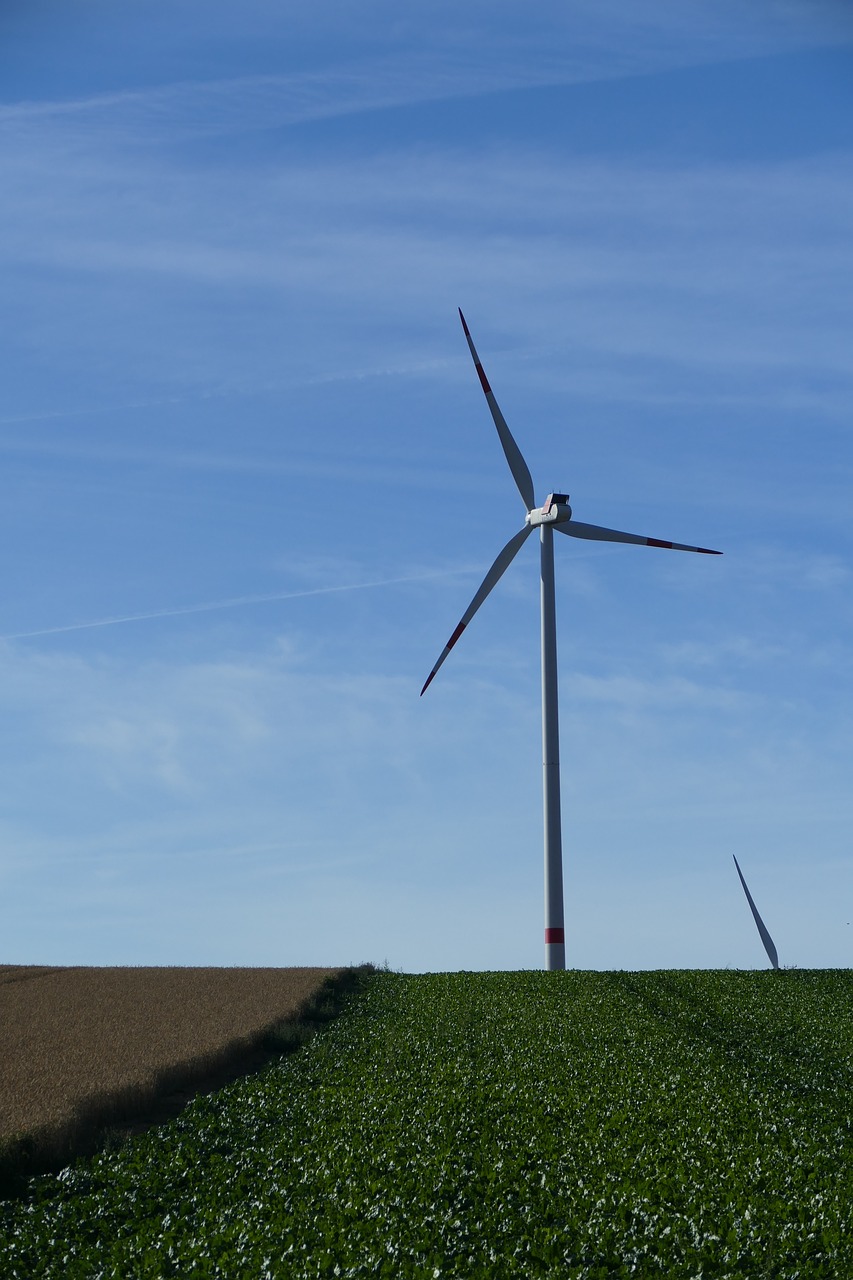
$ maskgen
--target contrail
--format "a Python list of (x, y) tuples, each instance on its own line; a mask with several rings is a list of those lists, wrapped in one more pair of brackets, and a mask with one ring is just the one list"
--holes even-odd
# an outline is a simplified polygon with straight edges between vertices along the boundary
[(469, 573), (470, 569), (451, 569), (395, 578), (316, 588), (292, 592), (241, 596), (218, 601), (141, 613), (111, 617), (15, 633), (0, 635), (0, 640), (15, 640), (120, 625), (135, 622), (180, 616), (271, 602), (283, 601), (328, 594), (371, 589)]

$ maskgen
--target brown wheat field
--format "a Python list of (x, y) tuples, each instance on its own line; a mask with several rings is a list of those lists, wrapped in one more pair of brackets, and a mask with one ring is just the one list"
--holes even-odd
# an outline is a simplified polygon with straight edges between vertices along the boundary
[(108, 1122), (152, 1118), (170, 1093), (172, 1113), (190, 1096), (260, 1063), (264, 1034), (281, 1022), (298, 1020), (300, 1013), (328, 982), (334, 983), (346, 971), (329, 968), (280, 968), (76, 967), (0, 966), (0, 1150), (16, 1147), (48, 1161), (71, 1155)]

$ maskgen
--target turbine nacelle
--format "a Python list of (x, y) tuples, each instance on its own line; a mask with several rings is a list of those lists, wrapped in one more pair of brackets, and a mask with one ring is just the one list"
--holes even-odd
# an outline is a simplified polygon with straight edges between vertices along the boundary
[(572, 518), (572, 509), (568, 504), (569, 494), (551, 493), (541, 508), (535, 508), (528, 512), (525, 523), (532, 527), (565, 522)]

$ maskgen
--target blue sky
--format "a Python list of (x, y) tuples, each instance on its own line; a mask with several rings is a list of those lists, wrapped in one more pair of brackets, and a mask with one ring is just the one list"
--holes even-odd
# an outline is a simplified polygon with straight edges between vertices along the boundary
[(323, 5), (214, 0), (47, 0), (6, 5), (0, 15), (0, 319), (5, 365), (0, 423), (2, 493), (0, 931), (7, 963), (334, 964), (372, 960), (407, 970), (535, 967), (543, 963), (537, 552), (526, 546), (422, 700), (418, 691), (489, 564), (523, 518), (455, 311), (462, 305), (500, 404), (531, 467), (538, 495), (567, 490), (578, 519), (724, 550), (720, 559), (560, 540), (557, 563), (568, 963), (576, 967), (760, 966), (765, 960), (730, 857), (736, 853), (785, 965), (849, 965), (853, 956), (853, 630), (850, 497), (853, 463), (853, 23), (842, 3), (655, 3)]

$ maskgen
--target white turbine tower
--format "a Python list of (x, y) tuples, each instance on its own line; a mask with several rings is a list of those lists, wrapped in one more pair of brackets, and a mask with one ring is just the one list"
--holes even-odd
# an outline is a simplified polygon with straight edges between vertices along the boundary
[(567, 495), (550, 493), (541, 507), (536, 507), (531, 474), (495, 399), (460, 308), (459, 313), (469, 347), (505, 456), (526, 510), (525, 525), (501, 550), (434, 666), (421, 691), (422, 696), (467, 625), (502, 576), (530, 534), (538, 527), (540, 535), (542, 699), (545, 886), (545, 969), (564, 970), (565, 957), (559, 758), (559, 740), (553, 530), (581, 539), (626, 543), (717, 555), (716, 551), (627, 533), (574, 520)]

